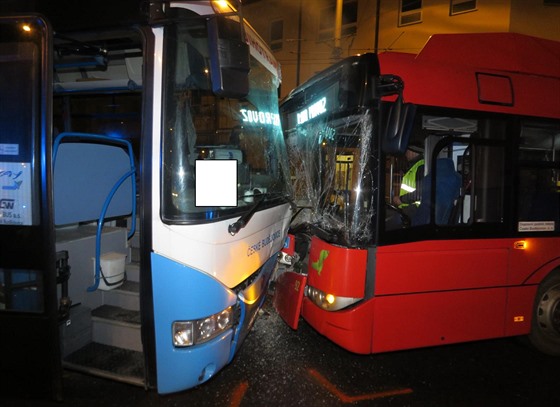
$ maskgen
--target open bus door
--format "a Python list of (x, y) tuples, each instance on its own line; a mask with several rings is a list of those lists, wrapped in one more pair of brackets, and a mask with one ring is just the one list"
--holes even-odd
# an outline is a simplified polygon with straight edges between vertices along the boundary
[(57, 399), (61, 399), (61, 363), (58, 327), (57, 278), (54, 231), (52, 222), (51, 153), (52, 138), (51, 129), (52, 71), (50, 67), (52, 31), (48, 23), (38, 15), (0, 17), (0, 96), (0, 390), (3, 395), (14, 393), (20, 395)]
[[(15, 392), (19, 399), (35, 392), (37, 397), (61, 399), (61, 367), (156, 390), (163, 395), (201, 385), (234, 359), (261, 308), (289, 220), (287, 159), (278, 114), (279, 69), (268, 47), (247, 24), (242, 30), (239, 14), (228, 5), (223, 11), (216, 2), (151, 2), (147, 15), (137, 15), (136, 0), (121, 0), (101, 22), (91, 16), (107, 12), (95, 4), (66, 7), (66, 2), (52, 0), (40, 10), (56, 30), (56, 34), (38, 17), (0, 19), (0, 191), (0, 396)], [(196, 206), (195, 173), (196, 160), (237, 159), (236, 205)], [(127, 195), (137, 213), (128, 206), (114, 205)], [(127, 155), (116, 140), (130, 141)], [(139, 182), (138, 192), (128, 182)], [(135, 161), (130, 149), (140, 153)]]

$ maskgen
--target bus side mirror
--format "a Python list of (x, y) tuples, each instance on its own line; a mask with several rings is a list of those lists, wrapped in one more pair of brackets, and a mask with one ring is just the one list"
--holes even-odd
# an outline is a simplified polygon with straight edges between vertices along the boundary
[(209, 53), (210, 59), (210, 72), (213, 92), (219, 96), (235, 98), (241, 98), (247, 96), (249, 89), (250, 53), (248, 44), (245, 41), (243, 28), (241, 23), (225, 16), (219, 14), (210, 18), (208, 22)]
[(416, 106), (402, 101), (400, 94), (396, 101), (387, 107), (388, 111), (383, 115), (386, 119), (382, 128), (382, 149), (387, 154), (404, 154), (407, 148), (410, 136), (412, 132), (414, 119), (416, 110)]

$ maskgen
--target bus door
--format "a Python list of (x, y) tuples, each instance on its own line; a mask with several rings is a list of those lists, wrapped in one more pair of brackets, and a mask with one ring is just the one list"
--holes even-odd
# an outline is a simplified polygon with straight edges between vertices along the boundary
[[(471, 118), (459, 115), (454, 117), (426, 114), (418, 107), (424, 134), (412, 133), (406, 156), (387, 156), (386, 173), (391, 181), (386, 183), (386, 212), (385, 223), (386, 239), (394, 239), (388, 244), (380, 245), (377, 252), (377, 270), (381, 270), (376, 277), (376, 311), (380, 310), (374, 322), (374, 352), (483, 339), (504, 336), (504, 314), (508, 301), (506, 288), (511, 259), (507, 241), (503, 240), (506, 154), (506, 123), (496, 118)], [(415, 181), (418, 194), (404, 193), (407, 176), (418, 162), (425, 163), (422, 173)], [(409, 318), (405, 328), (391, 329), (395, 316), (408, 307)], [(412, 321), (421, 321), (425, 329), (410, 336)], [(389, 198), (393, 200), (399, 195), (403, 205), (397, 208), (389, 205)], [(392, 272), (398, 264), (399, 276)], [(402, 219), (407, 216), (407, 225)], [(468, 325), (468, 330), (460, 329)]]
[(51, 29), (45, 20), (37, 16), (0, 17), (0, 92), (0, 391), (3, 395), (10, 394), (59, 399), (61, 395), (61, 367), (58, 328), (57, 283), (54, 231), (51, 220), (52, 209), (50, 163), (51, 152), (50, 107), (52, 80), (50, 67)]

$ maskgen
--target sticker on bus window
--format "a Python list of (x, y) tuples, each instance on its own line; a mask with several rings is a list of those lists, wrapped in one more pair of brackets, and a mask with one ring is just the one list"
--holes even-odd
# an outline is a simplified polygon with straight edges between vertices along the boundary
[(32, 225), (32, 205), (31, 182), (31, 163), (0, 162), (0, 225)]
[(0, 143), (0, 155), (15, 156), (19, 155), (19, 145), (17, 144), (10, 144)]
[(518, 223), (518, 232), (539, 232), (546, 231), (546, 232), (555, 230), (555, 221), (522, 221)]

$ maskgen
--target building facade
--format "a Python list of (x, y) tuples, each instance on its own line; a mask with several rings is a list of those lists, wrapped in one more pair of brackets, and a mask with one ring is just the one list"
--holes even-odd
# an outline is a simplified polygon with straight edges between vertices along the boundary
[(295, 87), (317, 72), (348, 56), (368, 52), (395, 51), (417, 53), (433, 33), (514, 32), (560, 41), (560, 0), (304, 0), (244, 0), (244, 16), (270, 45), (282, 66), (283, 80), (280, 97), (284, 97)]

